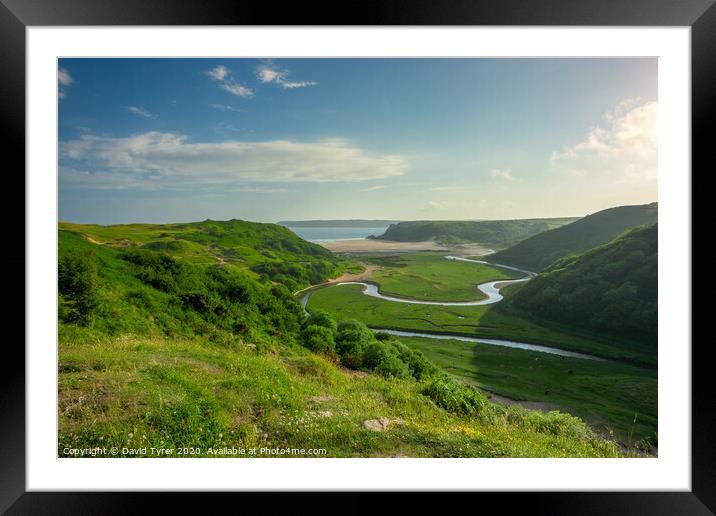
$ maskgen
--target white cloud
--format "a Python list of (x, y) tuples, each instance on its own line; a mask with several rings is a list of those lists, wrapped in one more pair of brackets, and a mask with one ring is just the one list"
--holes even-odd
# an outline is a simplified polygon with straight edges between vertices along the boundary
[(218, 110), (223, 111), (237, 112), (241, 112), (242, 110), (236, 107), (229, 105), (222, 104), (218, 104), (214, 103), (216, 104), (211, 104), (211, 107)]
[(63, 68), (59, 68), (58, 73), (58, 80), (59, 84), (66, 86), (70, 86), (73, 82), (73, 80), (70, 74), (67, 70)]
[(656, 180), (658, 164), (658, 105), (657, 101), (643, 102), (638, 99), (628, 99), (617, 104), (614, 109), (604, 114), (604, 124), (592, 128), (582, 142), (551, 154), (550, 161), (565, 171), (582, 175), (608, 174), (612, 180), (627, 182), (652, 181)]
[(281, 70), (271, 64), (264, 64), (257, 69), (256, 74), (259, 81), (263, 83), (274, 83), (279, 85), (285, 89), (293, 89), (314, 86), (319, 83), (312, 81), (287, 81), (288, 73), (286, 70)]
[(360, 192), (370, 192), (379, 190), (387, 188), (387, 186), (385, 185), (374, 185), (376, 186), (371, 186), (364, 189), (361, 189)]
[(430, 191), (452, 191), (457, 189), (457, 187), (453, 186), (440, 186), (436, 187), (430, 188)]
[(60, 154), (64, 171), (61, 176), (69, 182), (95, 188), (180, 188), (195, 185), (234, 185), (249, 182), (267, 183), (276, 182), (358, 182), (403, 175), (407, 164), (403, 157), (392, 155), (375, 155), (355, 146), (343, 139), (327, 139), (309, 142), (279, 140), (255, 142), (234, 140), (209, 143), (191, 143), (186, 136), (168, 133), (149, 132), (128, 137), (118, 138), (90, 135), (83, 135), (80, 139), (62, 142), (60, 146)]
[(308, 87), (317, 85), (318, 83), (313, 81), (309, 81), (287, 82), (285, 81), (280, 83), (284, 89), (292, 89)]
[(250, 186), (243, 187), (238, 187), (232, 190), (245, 193), (285, 193), (289, 191), (284, 188), (269, 188)]
[(252, 89), (236, 82), (231, 76), (231, 72), (223, 65), (219, 65), (213, 69), (206, 72), (212, 79), (219, 83), (220, 87), (231, 94), (245, 98), (251, 98), (254, 94)]
[(515, 177), (512, 174), (511, 169), (507, 168), (503, 169), (492, 169), (488, 172), (491, 178), (503, 180), (508, 181), (515, 181)]
[(206, 73), (216, 81), (222, 81), (227, 78), (230, 72), (225, 66), (220, 65), (207, 72)]
[(65, 90), (60, 86), (64, 86), (66, 87), (72, 85), (74, 81), (73, 80), (70, 74), (67, 70), (63, 68), (58, 68), (58, 97), (61, 99), (65, 97)]
[(270, 65), (261, 65), (257, 70), (257, 78), (263, 83), (277, 82), (281, 81), (285, 78), (286, 72), (283, 72), (271, 67)]
[(254, 95), (253, 90), (240, 84), (231, 82), (224, 82), (220, 84), (221, 88), (230, 93), (234, 95), (239, 96), (245, 98), (249, 98)]
[(134, 106), (130, 106), (126, 108), (130, 112), (136, 115), (146, 118), (154, 119), (158, 118), (158, 115), (152, 113), (140, 107)]

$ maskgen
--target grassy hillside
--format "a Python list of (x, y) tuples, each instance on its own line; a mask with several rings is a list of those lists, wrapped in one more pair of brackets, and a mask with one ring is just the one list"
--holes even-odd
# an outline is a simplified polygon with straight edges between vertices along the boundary
[(561, 227), (532, 236), (507, 249), (492, 255), (489, 260), (535, 271), (542, 271), (558, 259), (602, 245), (610, 241), (626, 230), (640, 225), (657, 223), (658, 214), (658, 203), (644, 205), (615, 207), (598, 212)]
[(535, 219), (492, 221), (422, 221), (402, 222), (389, 226), (385, 233), (375, 238), (386, 240), (412, 242), (434, 240), (444, 244), (452, 244), (472, 242), (496, 248), (503, 248), (511, 246), (533, 235), (573, 222), (577, 218), (554, 218), (550, 219)]
[(657, 224), (632, 229), (609, 243), (581, 254), (564, 258), (556, 262), (534, 279), (520, 286), (516, 286), (507, 297), (506, 307), (533, 314), (546, 319), (629, 338), (651, 346), (655, 355), (657, 340), (657, 325), (658, 229)]
[[(249, 449), (322, 448), (327, 456), (417, 456), (422, 457), (485, 456), (617, 456), (622, 454), (613, 442), (600, 439), (580, 419), (558, 412), (544, 414), (515, 407), (507, 409), (489, 402), (482, 393), (443, 374), (420, 353), (391, 338), (377, 339), (363, 324), (315, 312), (309, 319), (285, 285), (258, 280), (245, 253), (246, 261), (194, 262), (181, 253), (174, 256), (146, 245), (156, 241), (156, 227), (131, 226), (126, 233), (96, 226), (90, 236), (72, 227), (59, 232), (59, 354), (58, 375), (59, 456), (69, 456), (66, 450), (116, 446), (136, 449), (136, 456), (153, 456), (151, 448), (171, 449), (167, 456), (179, 456), (181, 447), (189, 447), (189, 456), (220, 456), (225, 448)], [(199, 246), (194, 257), (214, 255), (201, 230), (189, 225), (196, 239), (180, 239)], [(218, 245), (223, 249), (239, 245), (240, 238), (228, 236)], [(159, 239), (173, 240), (171, 225)], [(263, 241), (255, 245), (276, 250)], [(277, 456), (259, 452), (257, 456)]]
[(112, 248), (138, 248), (163, 252), (183, 261), (198, 264), (230, 264), (283, 284), (293, 291), (338, 275), (347, 264), (322, 246), (305, 241), (286, 228), (273, 224), (263, 224), (239, 220), (221, 221), (208, 221), (180, 224), (138, 224), (105, 226), (72, 224), (67, 222), (60, 222), (60, 231), (73, 233)]

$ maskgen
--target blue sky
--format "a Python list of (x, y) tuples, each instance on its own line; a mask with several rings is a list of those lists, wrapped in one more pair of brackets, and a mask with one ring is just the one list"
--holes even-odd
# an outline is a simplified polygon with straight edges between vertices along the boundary
[(656, 163), (657, 59), (62, 59), (59, 64), (59, 219), (88, 223), (170, 222), (237, 218), (269, 222), (287, 219), (383, 218), (388, 219), (496, 219), (582, 215), (612, 206), (652, 202), (657, 198)]

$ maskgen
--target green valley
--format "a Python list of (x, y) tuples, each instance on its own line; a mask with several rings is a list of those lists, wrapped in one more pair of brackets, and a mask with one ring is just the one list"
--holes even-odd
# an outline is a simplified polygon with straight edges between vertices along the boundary
[(371, 277), (371, 281), (380, 284), (381, 293), (408, 298), (442, 301), (464, 301), (475, 300), (485, 297), (475, 286), (488, 281), (514, 278), (520, 275), (514, 271), (478, 264), (446, 260), (444, 254), (424, 252), (382, 257), (366, 257), (365, 262), (379, 267)]
[[(419, 351), (392, 337), (376, 336), (360, 322), (317, 311), (308, 319), (288, 288), (308, 282), (320, 258), (335, 274), (353, 263), (321, 252), (312, 243), (298, 242), (274, 227), (233, 221), (177, 225), (85, 226), (63, 223), (59, 232), (59, 451), (108, 445), (140, 448), (193, 446), (199, 456), (216, 456), (212, 449), (291, 446), (323, 449), (326, 456), (508, 457), (617, 456), (642, 454), (635, 448), (621, 450), (614, 442), (599, 436), (579, 419), (563, 412), (540, 412), (490, 403), (486, 395), (442, 372)], [(262, 272), (261, 264), (278, 263), (283, 255), (301, 270), (289, 280)]]

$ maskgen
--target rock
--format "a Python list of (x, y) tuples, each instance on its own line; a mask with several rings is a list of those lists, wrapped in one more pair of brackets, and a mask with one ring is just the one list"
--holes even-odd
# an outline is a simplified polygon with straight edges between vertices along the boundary
[(374, 431), (382, 432), (388, 429), (391, 423), (390, 419), (384, 418), (376, 419), (367, 420), (363, 422), (363, 426), (368, 429)]
[(329, 401), (334, 399), (334, 397), (330, 396), (314, 396), (309, 398), (310, 401), (315, 402), (322, 402)]
[(315, 413), (318, 417), (322, 417), (325, 418), (330, 417), (334, 414), (330, 411), (319, 411)]

